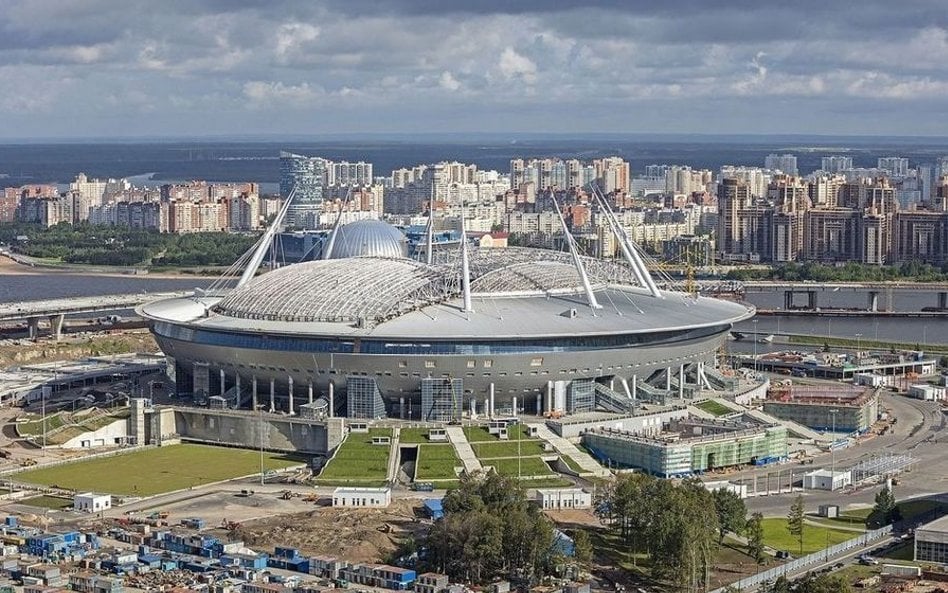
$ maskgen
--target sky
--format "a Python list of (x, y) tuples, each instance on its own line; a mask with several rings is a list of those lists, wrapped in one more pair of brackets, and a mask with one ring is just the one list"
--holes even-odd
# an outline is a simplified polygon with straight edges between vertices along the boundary
[(0, 139), (420, 133), (690, 133), (703, 134), (948, 135), (948, 13), (942, 0), (797, 0), (777, 2), (762, 0), (607, 0), (587, 2), (564, 0), (0, 0)]

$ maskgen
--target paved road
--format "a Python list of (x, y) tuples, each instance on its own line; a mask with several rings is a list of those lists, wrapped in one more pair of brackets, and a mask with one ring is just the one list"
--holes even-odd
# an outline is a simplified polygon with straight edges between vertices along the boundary
[[(945, 415), (937, 404), (886, 393), (882, 397), (882, 406), (888, 408), (898, 420), (889, 434), (868, 439), (855, 446), (837, 451), (835, 455), (836, 468), (847, 468), (868, 457), (888, 453), (905, 453), (919, 459), (913, 469), (899, 477), (900, 484), (894, 488), (897, 499), (903, 499), (938, 495), (948, 492), (948, 459), (944, 442), (948, 437)], [(728, 479), (752, 479), (757, 476), (759, 486), (763, 489), (767, 474), (771, 475), (772, 487), (776, 489), (778, 471), (785, 491), (791, 471), (796, 479), (804, 473), (820, 467), (831, 468), (833, 461), (832, 453), (824, 453), (814, 458), (814, 464), (804, 466), (791, 462), (779, 466), (750, 469), (728, 475)], [(815, 508), (818, 504), (871, 505), (879, 487), (875, 486), (847, 494), (808, 490), (805, 494), (807, 506)], [(792, 498), (800, 492), (749, 498), (747, 502), (748, 509), (768, 515), (785, 515)]]

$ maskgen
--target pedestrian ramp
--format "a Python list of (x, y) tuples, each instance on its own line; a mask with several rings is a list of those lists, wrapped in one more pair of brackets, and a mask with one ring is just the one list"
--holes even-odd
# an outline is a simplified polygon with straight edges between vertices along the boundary
[(393, 429), (390, 447), (389, 462), (387, 472), (387, 478), (390, 483), (395, 483), (399, 467), (400, 455), (399, 443), (400, 429), (396, 427)]
[(587, 453), (581, 450), (568, 440), (557, 435), (544, 424), (538, 423), (526, 424), (530, 428), (536, 430), (536, 434), (540, 439), (550, 443), (559, 454), (569, 456), (586, 473), (592, 474), (599, 477), (609, 477), (610, 471), (602, 466)]
[(483, 468), (466, 437), (461, 426), (448, 426), (446, 429), (447, 436), (459, 458), (462, 462), (466, 473), (474, 473), (482, 470)]

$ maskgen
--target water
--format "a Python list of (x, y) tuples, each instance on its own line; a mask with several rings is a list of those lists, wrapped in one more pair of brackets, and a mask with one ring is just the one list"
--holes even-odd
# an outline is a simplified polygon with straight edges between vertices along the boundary
[(392, 169), (446, 160), (477, 164), (479, 168), (508, 171), (510, 158), (555, 156), (587, 160), (615, 154), (630, 161), (634, 174), (641, 174), (647, 164), (683, 164), (716, 170), (725, 164), (760, 166), (770, 152), (791, 152), (797, 155), (800, 169), (805, 174), (819, 167), (821, 156), (843, 153), (852, 156), (855, 167), (875, 167), (877, 157), (896, 154), (910, 159), (911, 164), (932, 163), (948, 153), (948, 139), (865, 137), (835, 138), (816, 136), (656, 136), (652, 135), (534, 136), (514, 134), (508, 136), (486, 135), (479, 136), (322, 140), (291, 138), (254, 141), (188, 141), (36, 144), (32, 143), (0, 145), (0, 186), (14, 186), (30, 183), (69, 183), (80, 171), (99, 178), (139, 176), (151, 182), (196, 179), (215, 181), (255, 181), (270, 190), (279, 178), (279, 151), (285, 150), (337, 160), (373, 162), (375, 175), (388, 175)]
[(168, 292), (188, 290), (197, 287), (205, 287), (212, 282), (211, 278), (196, 277), (192, 278), (150, 278), (146, 276), (109, 276), (52, 272), (48, 274), (20, 274), (0, 272), (0, 303), (84, 296), (154, 292)]

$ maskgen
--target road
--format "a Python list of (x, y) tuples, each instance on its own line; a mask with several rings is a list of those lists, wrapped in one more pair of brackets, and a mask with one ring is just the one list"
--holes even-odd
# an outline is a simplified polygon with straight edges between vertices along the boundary
[[(948, 491), (948, 457), (944, 450), (945, 428), (948, 420), (938, 404), (886, 393), (882, 397), (881, 406), (888, 409), (898, 420), (887, 435), (868, 438), (853, 447), (835, 451), (835, 465), (837, 469), (847, 468), (866, 458), (887, 453), (904, 453), (915, 457), (918, 461), (912, 470), (899, 477), (900, 484), (894, 488), (897, 498), (904, 499), (940, 495)], [(775, 466), (748, 469), (726, 475), (729, 480), (753, 480), (756, 475), (761, 491), (769, 474), (775, 491), (778, 471), (785, 489), (792, 472), (795, 481), (805, 473), (821, 467), (829, 469), (833, 464), (833, 454), (825, 453), (814, 458), (814, 464), (804, 466), (791, 462)], [(821, 504), (838, 504), (842, 507), (871, 505), (879, 487), (871, 487), (847, 494), (811, 490), (804, 493), (807, 506), (813, 508)], [(750, 498), (746, 501), (749, 510), (767, 515), (785, 515), (791, 500), (799, 491)]]

